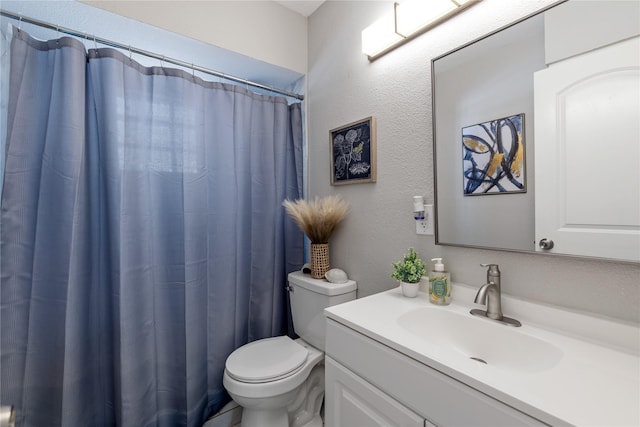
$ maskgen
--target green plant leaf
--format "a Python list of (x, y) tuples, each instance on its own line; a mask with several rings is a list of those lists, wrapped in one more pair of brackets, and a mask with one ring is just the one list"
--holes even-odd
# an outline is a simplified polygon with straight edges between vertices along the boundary
[(393, 270), (391, 277), (399, 281), (409, 283), (418, 283), (426, 271), (426, 263), (420, 259), (418, 255), (413, 248), (409, 248), (408, 253), (404, 255), (403, 259), (392, 264)]

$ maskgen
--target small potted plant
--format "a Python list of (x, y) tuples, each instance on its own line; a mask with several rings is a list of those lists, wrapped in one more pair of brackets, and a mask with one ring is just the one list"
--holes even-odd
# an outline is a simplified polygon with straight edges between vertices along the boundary
[(408, 253), (404, 255), (403, 259), (392, 264), (393, 270), (391, 277), (399, 281), (404, 296), (413, 298), (417, 296), (418, 293), (419, 283), (426, 270), (426, 263), (421, 260), (413, 248), (409, 248)]

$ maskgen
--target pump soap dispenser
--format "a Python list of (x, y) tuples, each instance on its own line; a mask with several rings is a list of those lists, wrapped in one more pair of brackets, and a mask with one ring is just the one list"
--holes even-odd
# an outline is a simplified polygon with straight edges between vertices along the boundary
[(451, 293), (450, 272), (445, 271), (445, 267), (442, 262), (442, 258), (434, 258), (430, 260), (435, 262), (433, 270), (429, 271), (429, 298), (431, 303), (437, 305), (448, 305), (451, 300)]

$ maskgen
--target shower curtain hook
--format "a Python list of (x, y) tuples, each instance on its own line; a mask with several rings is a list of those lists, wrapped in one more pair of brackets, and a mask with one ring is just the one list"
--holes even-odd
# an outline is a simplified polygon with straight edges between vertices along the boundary
[(22, 31), (21, 30), (21, 26), (23, 18), (21, 14), (19, 18), (18, 32)]
[(96, 41), (96, 36), (94, 33), (93, 37), (94, 47), (96, 50), (98, 49)]
[(129, 55), (129, 59), (131, 63), (132, 61), (132, 52), (131, 45), (129, 45), (128, 47)]
[(163, 54), (161, 61), (161, 68), (165, 69), (164, 68), (164, 63), (165, 57)]
[(192, 71), (192, 78), (195, 79), (195, 70), (193, 62), (191, 65)]
[[(90, 40), (89, 38), (89, 34), (85, 32), (82, 32), (83, 36), (84, 36), (84, 40)], [(86, 42), (83, 41), (83, 44), (87, 50), (88, 51), (90, 51), (90, 49), (91, 48), (87, 47)], [(97, 55), (97, 52), (96, 53)]]

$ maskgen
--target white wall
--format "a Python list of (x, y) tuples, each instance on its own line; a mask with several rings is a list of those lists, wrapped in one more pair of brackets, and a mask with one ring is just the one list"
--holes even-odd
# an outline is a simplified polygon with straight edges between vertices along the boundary
[[(433, 236), (416, 236), (412, 211), (412, 195), (425, 195), (428, 202), (433, 201), (433, 175), (430, 64), (431, 59), (545, 6), (552, 1), (512, 0), (485, 0), (451, 20), (371, 63), (361, 52), (360, 31), (393, 7), (391, 1), (330, 1), (321, 6), (309, 19), (308, 111), (309, 121), (309, 181), (310, 195), (340, 194), (351, 203), (351, 213), (331, 243), (331, 265), (343, 269), (358, 282), (360, 297), (397, 286), (390, 277), (390, 263), (400, 258), (411, 245), (426, 259), (442, 255), (455, 281), (480, 286), (485, 280), (485, 270), (478, 265), (483, 262), (500, 263), (504, 292), (518, 297), (638, 323), (640, 319), (640, 265), (565, 257), (436, 246)], [(377, 119), (378, 183), (335, 187), (329, 185), (329, 129), (373, 114)]]
[(254, 58), (305, 74), (307, 63), (307, 18), (271, 1), (108, 1), (81, 0), (85, 3), (143, 22)]
[[(571, 2), (560, 8), (554, 8), (549, 14), (545, 14), (547, 33), (545, 48), (546, 60), (549, 64), (587, 51), (638, 35), (640, 31), (640, 1), (618, 1), (610, 0), (606, 2), (580, 1)], [(580, 16), (579, 25), (574, 25), (569, 28), (561, 23), (568, 18)], [(599, 24), (603, 22), (617, 22), (615, 26), (604, 27)], [(558, 44), (556, 40), (563, 40)]]

